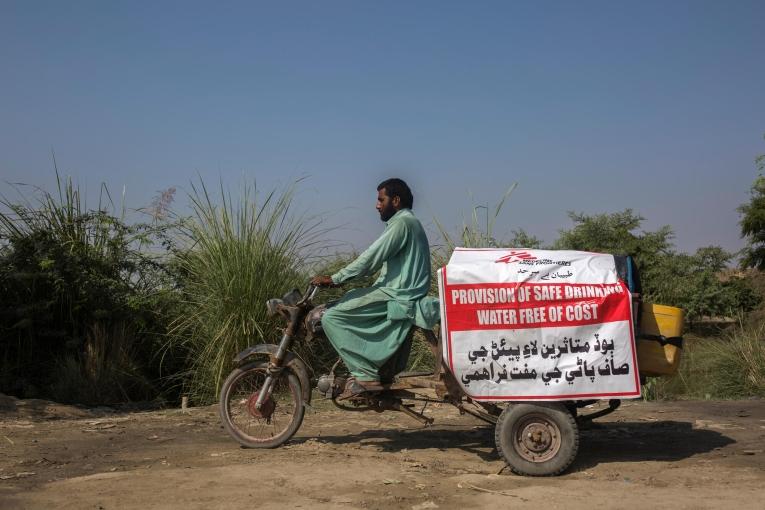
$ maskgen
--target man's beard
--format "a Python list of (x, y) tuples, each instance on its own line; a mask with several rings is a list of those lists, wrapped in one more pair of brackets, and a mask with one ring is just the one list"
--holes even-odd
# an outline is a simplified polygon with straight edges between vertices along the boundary
[(387, 222), (396, 212), (395, 208), (392, 205), (380, 211), (380, 217), (383, 222)]

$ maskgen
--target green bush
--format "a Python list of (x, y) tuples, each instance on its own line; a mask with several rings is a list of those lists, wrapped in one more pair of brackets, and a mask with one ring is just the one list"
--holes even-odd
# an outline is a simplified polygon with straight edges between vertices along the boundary
[[(0, 364), (0, 390), (24, 397), (46, 396), (69, 402), (96, 403), (155, 398), (160, 389), (152, 384), (158, 365), (150, 354), (163, 330), (164, 318), (157, 313), (165, 307), (167, 275), (162, 261), (149, 254), (148, 247), (158, 243), (165, 233), (161, 225), (139, 224), (129, 225), (109, 211), (114, 209), (110, 199), (92, 211), (81, 200), (80, 190), (69, 181), (58, 180), (58, 195), (38, 190), (37, 202), (0, 200), (0, 288), (3, 298), (0, 302)], [(101, 198), (109, 199), (108, 190), (104, 186)]]

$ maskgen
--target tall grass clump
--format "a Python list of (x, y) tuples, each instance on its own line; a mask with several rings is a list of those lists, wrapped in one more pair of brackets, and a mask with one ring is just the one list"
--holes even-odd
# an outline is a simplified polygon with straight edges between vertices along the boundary
[(752, 396), (765, 397), (765, 324), (749, 329), (737, 328), (724, 341), (711, 343), (708, 347), (712, 360), (712, 371), (709, 375), (711, 392), (721, 398), (744, 398)]
[(185, 312), (175, 321), (169, 337), (169, 345), (181, 345), (186, 352), (188, 371), (180, 375), (185, 391), (199, 404), (213, 401), (230, 369), (234, 355), (248, 346), (259, 343), (279, 343), (281, 321), (266, 315), (265, 303), (267, 299), (281, 296), (290, 289), (305, 286), (307, 278), (303, 271), (308, 257), (321, 243), (320, 220), (293, 213), (295, 185), (259, 196), (254, 185), (244, 184), (236, 200), (221, 187), (214, 197), (203, 181), (193, 184), (189, 197), (194, 212), (181, 229), (185, 246), (178, 255)]
[[(474, 205), (471, 209), (471, 213), (467, 218), (463, 217), (462, 225), (456, 233), (450, 232), (438, 218), (433, 218), (440, 237), (440, 242), (431, 246), (431, 263), (433, 278), (431, 285), (431, 295), (438, 295), (438, 290), (436, 278), (437, 270), (445, 266), (456, 247), (473, 248), (491, 248), (501, 246), (506, 243), (495, 238), (495, 228), (497, 220), (506, 202), (518, 185), (514, 182), (505, 192), (493, 210), (493, 214), (489, 215), (490, 210), (488, 205)], [(538, 242), (537, 240), (520, 231), (520, 235)], [(483, 218), (477, 213), (481, 209), (485, 209), (485, 217)], [(515, 232), (515, 237), (519, 237), (519, 233)]]
[(754, 397), (765, 397), (765, 323), (754, 326), (737, 326), (726, 332), (719, 338), (690, 337), (686, 343), (678, 372), (674, 377), (650, 379), (646, 389), (646, 399), (732, 399)]
[[(436, 217), (434, 221), (442, 239), (442, 249), (439, 255), (448, 259), (455, 247), (476, 248), (486, 248), (499, 247), (502, 243), (495, 238), (495, 228), (497, 220), (507, 200), (519, 184), (513, 183), (506, 191), (493, 209), (493, 214), (489, 214), (490, 210), (488, 205), (477, 205), (472, 207), (470, 216), (463, 219), (462, 225), (456, 235), (449, 232)], [(485, 209), (485, 219), (477, 212), (481, 209)]]

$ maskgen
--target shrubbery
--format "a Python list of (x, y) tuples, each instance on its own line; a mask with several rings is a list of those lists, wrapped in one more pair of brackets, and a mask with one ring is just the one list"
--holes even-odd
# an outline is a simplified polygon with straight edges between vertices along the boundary
[(159, 244), (165, 233), (162, 227), (142, 223), (128, 224), (104, 207), (93, 210), (86, 209), (77, 190), (70, 181), (58, 183), (58, 195), (41, 192), (36, 203), (13, 203), (3, 199), (0, 217), (0, 330), (2, 336), (0, 390), (27, 397), (48, 396), (62, 400), (89, 403), (155, 398), (158, 392), (159, 364), (155, 356), (166, 330), (166, 317), (173, 307), (172, 282), (163, 258), (152, 256), (152, 248)]
[[(327, 257), (321, 265), (311, 258), (326, 237), (320, 220), (293, 212), (293, 188), (258, 196), (253, 187), (243, 186), (241, 195), (232, 200), (222, 187), (213, 197), (202, 182), (191, 188), (192, 216), (173, 220), (165, 213), (172, 194), (160, 198), (145, 222), (128, 222), (123, 214), (116, 215), (105, 188), (102, 192), (108, 206), (86, 209), (75, 186), (59, 181), (57, 195), (39, 191), (37, 203), (4, 201), (0, 205), (0, 332), (0, 391), (24, 397), (44, 397), (84, 403), (111, 403), (130, 400), (176, 399), (182, 390), (200, 403), (213, 401), (237, 351), (257, 342), (277, 342), (282, 325), (265, 316), (264, 301), (305, 284), (312, 273), (332, 273), (351, 260), (346, 256)], [(672, 232), (668, 226), (651, 233), (639, 230), (643, 219), (629, 209), (618, 213), (594, 215), (570, 214), (574, 225), (561, 233), (553, 248), (632, 254), (641, 268), (645, 300), (683, 307), (693, 322), (705, 317), (734, 316), (755, 307), (759, 299), (745, 275), (726, 269), (733, 256), (718, 247), (705, 247), (690, 255), (676, 252), (671, 245)], [(651, 385), (679, 385), (683, 377), (715, 381), (715, 396), (762, 394), (762, 332), (742, 330), (728, 340), (696, 344), (688, 350), (681, 378)], [(512, 186), (489, 219), (479, 220), (476, 208), (455, 237), (441, 227), (441, 244), (433, 243), (433, 271), (445, 263), (455, 245), (541, 247), (540, 240), (520, 229), (509, 240), (494, 239), (493, 227)], [(307, 346), (300, 354), (319, 372), (336, 358), (328, 344)], [(432, 366), (430, 351), (420, 339), (415, 339), (410, 369)], [(736, 374), (736, 388), (724, 387), (724, 381), (709, 374)], [(322, 291), (323, 299), (338, 297), (348, 288)], [(701, 362), (711, 350), (722, 367)], [(698, 397), (701, 393), (686, 384), (684, 392)], [(371, 277), (352, 285), (370, 285)]]
[(554, 244), (554, 248), (632, 255), (639, 266), (644, 300), (684, 308), (687, 320), (692, 322), (705, 317), (729, 317), (752, 310), (760, 301), (747, 279), (735, 274), (729, 274), (725, 277), (724, 271), (733, 258), (732, 254), (717, 246), (701, 247), (693, 254), (678, 253), (672, 247), (671, 241), (673, 234), (670, 226), (665, 226), (654, 232), (639, 231), (643, 218), (629, 209), (612, 214), (587, 215), (571, 213), (570, 217), (574, 223), (573, 229), (561, 231), (560, 237)]
[(747, 327), (740, 325), (734, 327), (715, 337), (698, 337), (690, 334), (686, 340), (678, 374), (670, 378), (654, 378), (644, 387), (646, 398), (653, 399), (731, 399), (753, 397), (765, 398), (765, 324)]

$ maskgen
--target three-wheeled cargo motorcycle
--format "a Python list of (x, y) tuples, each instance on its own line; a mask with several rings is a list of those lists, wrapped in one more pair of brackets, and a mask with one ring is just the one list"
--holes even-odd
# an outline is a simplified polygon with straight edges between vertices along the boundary
[[(325, 305), (314, 306), (313, 301), (319, 288), (310, 285), (305, 293), (293, 290), (280, 299), (272, 299), (267, 302), (269, 314), (282, 316), (287, 324), (279, 344), (259, 344), (240, 352), (235, 359), (237, 366), (224, 382), (220, 395), (220, 414), (225, 430), (245, 448), (274, 448), (288, 441), (300, 427), (314, 387), (338, 407), (346, 410), (399, 411), (426, 425), (434, 421), (415, 406), (432, 402), (452, 404), (462, 415), (466, 413), (495, 426), (496, 450), (514, 473), (530, 476), (547, 476), (560, 474), (569, 467), (576, 457), (579, 443), (579, 425), (615, 411), (621, 400), (610, 399), (606, 408), (583, 415), (579, 410), (598, 401), (589, 399), (550, 402), (540, 401), (515, 401), (503, 402), (481, 401), (469, 396), (444, 360), (441, 335), (431, 330), (420, 330), (416, 333), (426, 341), (433, 353), (435, 367), (432, 373), (401, 373), (393, 375), (381, 391), (365, 393), (343, 400), (339, 399), (347, 377), (338, 361), (329, 374), (315, 378), (304, 361), (294, 353), (295, 342), (314, 341), (322, 337), (320, 318)], [(646, 330), (640, 333), (637, 345), (642, 377), (668, 374), (676, 370), (679, 357), (679, 331), (668, 336), (661, 323), (661, 306), (644, 304), (641, 323)], [(408, 339), (394, 358), (408, 355), (413, 332), (418, 329), (414, 327)], [(640, 295), (632, 294), (636, 315)]]

